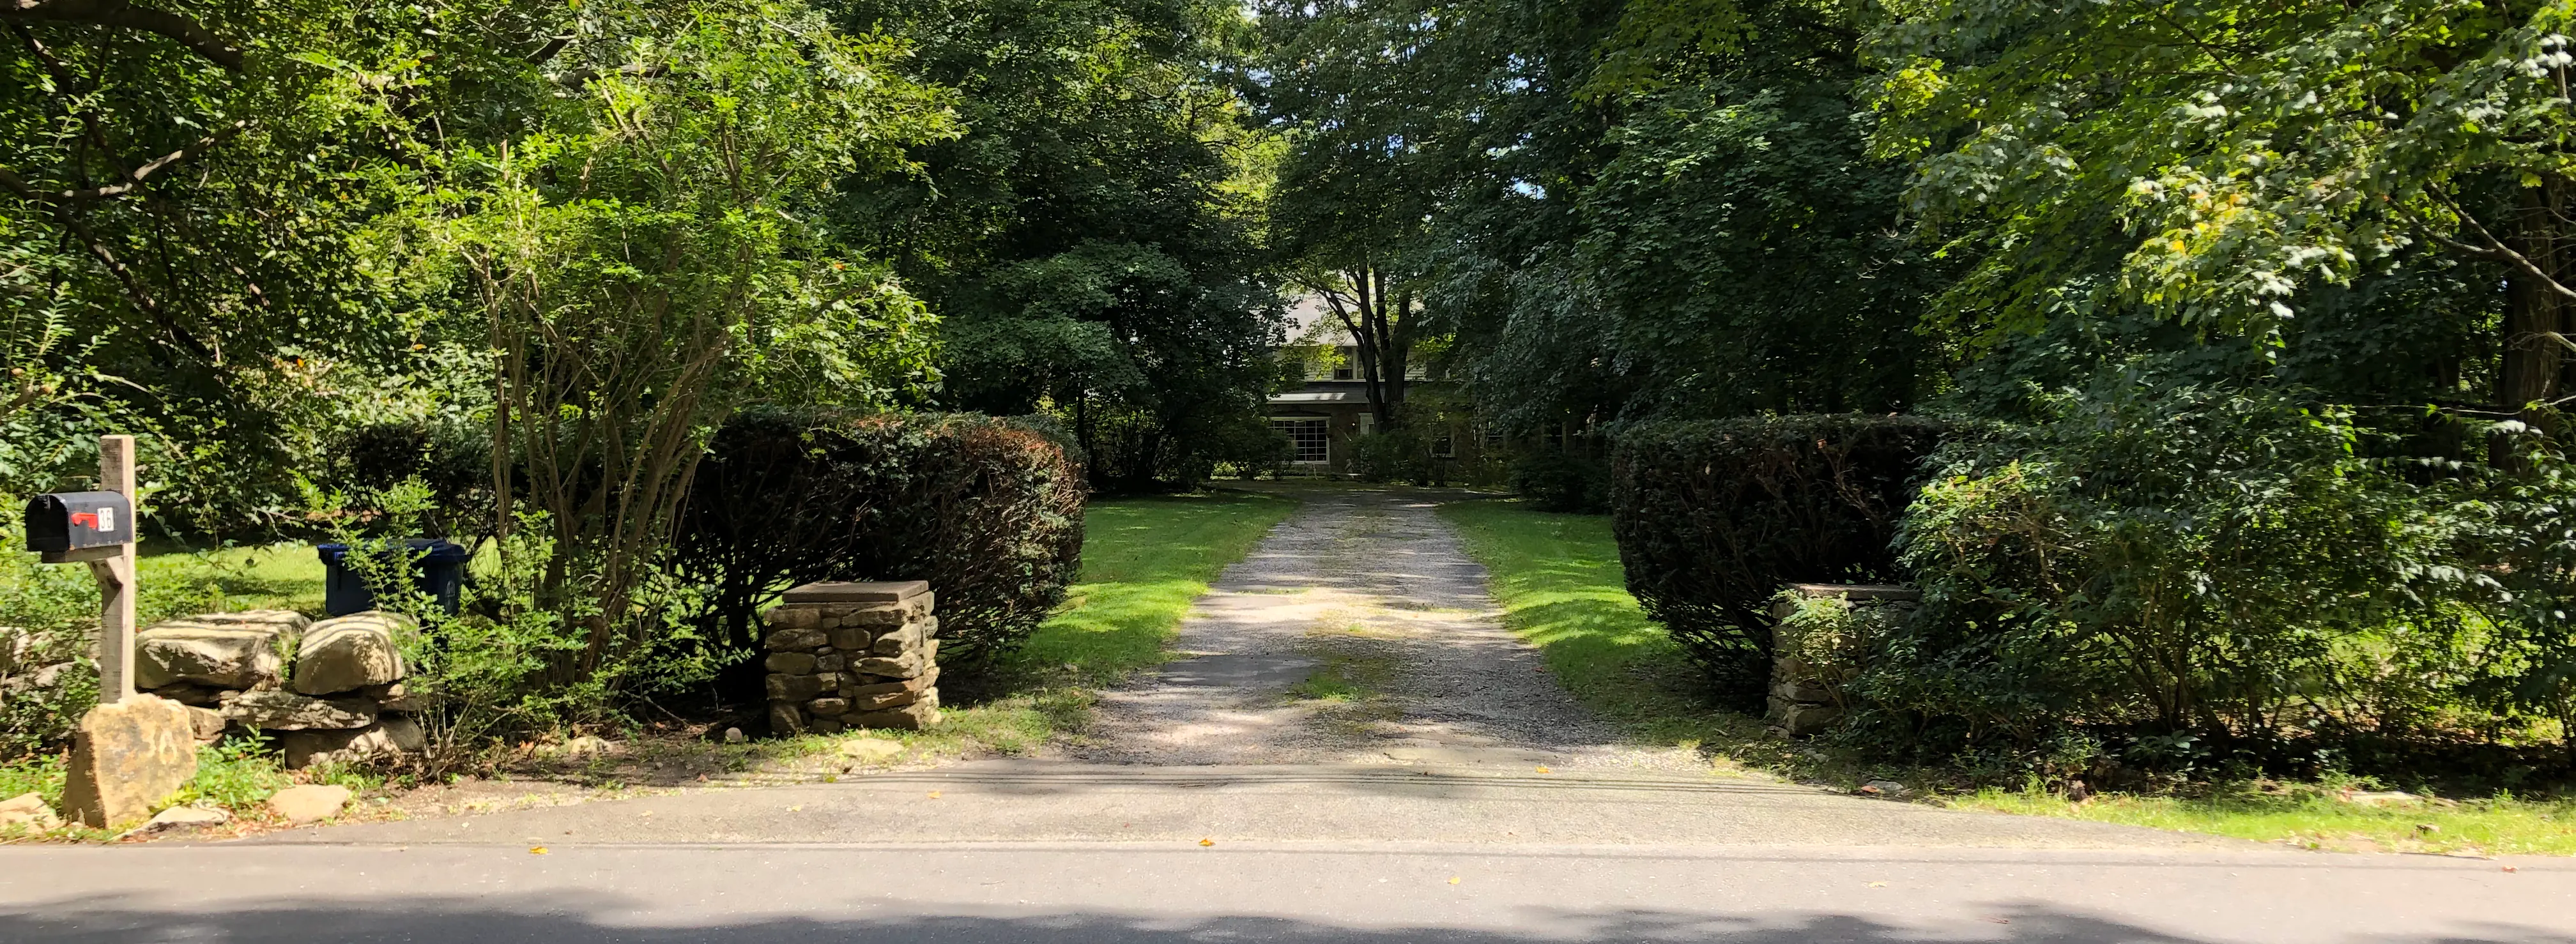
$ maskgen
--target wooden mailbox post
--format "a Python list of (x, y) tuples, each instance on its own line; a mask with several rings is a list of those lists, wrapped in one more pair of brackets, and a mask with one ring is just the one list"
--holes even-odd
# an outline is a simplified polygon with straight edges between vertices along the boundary
[(148, 816), (196, 771), (194, 721), (186, 705), (135, 692), (136, 572), (135, 442), (132, 436), (114, 435), (100, 439), (101, 474), (100, 491), (37, 496), (29, 505), (28, 543), (50, 563), (87, 563), (101, 590), (100, 628), (97, 646), (99, 677), (98, 705), (85, 714), (75, 729), (63, 795), (64, 814), (90, 826), (116, 828)]
[[(100, 676), (98, 702), (102, 705), (123, 703), (135, 694), (133, 679), (136, 609), (135, 485), (134, 438), (126, 435), (110, 435), (100, 439), (101, 472), (99, 492), (40, 496), (30, 510), (29, 542), (50, 539), (62, 541), (63, 547), (41, 549), (45, 563), (87, 563), (101, 590), (100, 630), (96, 655)], [(60, 512), (63, 522), (59, 529), (41, 529), (35, 519), (40, 509)]]

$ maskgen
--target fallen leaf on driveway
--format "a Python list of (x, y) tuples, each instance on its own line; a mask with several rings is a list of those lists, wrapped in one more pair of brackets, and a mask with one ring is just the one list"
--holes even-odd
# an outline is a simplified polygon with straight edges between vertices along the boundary
[(1211, 847), (1215, 844), (1212, 838), (1204, 838), (1199, 841), (1199, 845), (1203, 847)]
[(549, 854), (549, 849), (544, 846), (534, 846), (529, 849), (529, 854), (540, 855)]
[(1454, 885), (1460, 884), (1462, 880), (1461, 877), (1453, 876), (1448, 881), (1449, 884)]
[(931, 799), (937, 799), (941, 798), (941, 791), (929, 791), (927, 796)]
[(1536, 772), (1544, 774), (1553, 772), (1547, 766), (1539, 766), (1536, 768)]

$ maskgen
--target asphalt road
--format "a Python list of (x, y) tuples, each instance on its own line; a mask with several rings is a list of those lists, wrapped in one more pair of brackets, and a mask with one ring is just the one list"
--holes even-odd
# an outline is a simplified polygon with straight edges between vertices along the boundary
[(2540, 942), (2576, 942), (2576, 868), (2559, 861), (2495, 861), (2274, 852), (1607, 846), (1230, 842), (1165, 843), (692, 846), (553, 846), (542, 856), (519, 844), (184, 846), (0, 849), (0, 940), (11, 942), (534, 942), (865, 941), (869, 942), (1186, 941), (1510, 942), (1547, 941), (1906, 942)]
[(1961, 812), (1713, 777), (1538, 773), (1498, 760), (1494, 765), (1168, 768), (1037, 762), (988, 763), (803, 786), (721, 790), (456, 817), (303, 829), (244, 842), (97, 847), (0, 847), (0, 942), (414, 942), (454, 944), (724, 941), (1008, 942), (1350, 941), (2114, 942), (2555, 942), (2576, 944), (2576, 860), (2333, 855), (2105, 825)]
[[(2097, 823), (1935, 809), (1924, 805), (1851, 797), (1794, 784), (1660, 772), (1540, 771), (1507, 751), (1452, 750), (1428, 763), (1388, 756), (1382, 764), (1166, 767), (1032, 760), (971, 762), (927, 770), (854, 776), (837, 783), (715, 790), (477, 815), (304, 829), (263, 838), (260, 842), (394, 844), (504, 842), (531, 844), (1081, 842), (1330, 841), (1580, 845), (1894, 845), (1927, 847), (2120, 848), (2239, 848), (2236, 841)], [(1389, 751), (1413, 759), (1411, 748)]]

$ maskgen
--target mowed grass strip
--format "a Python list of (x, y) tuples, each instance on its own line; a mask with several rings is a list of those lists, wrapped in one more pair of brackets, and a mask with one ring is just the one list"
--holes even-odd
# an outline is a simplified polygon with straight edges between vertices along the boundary
[(1686, 656), (1624, 589), (1624, 575), (1606, 516), (1541, 513), (1517, 501), (1477, 500), (1444, 504), (1438, 512), (1457, 528), (1470, 555), (1489, 569), (1491, 591), (1503, 608), (1507, 627), (1542, 650), (1550, 670), (1573, 695), (1642, 743), (1698, 747), (1720, 771), (1757, 771), (1791, 779), (1850, 787), (1869, 779), (1892, 779), (1928, 790), (1927, 802), (1961, 809), (2067, 818), (2217, 835), (2317, 849), (2475, 854), (2576, 854), (2576, 801), (2503, 796), (2372, 805), (2341, 800), (2342, 785), (2247, 782), (2197, 785), (2197, 795), (2100, 794), (2080, 803), (2040, 789), (2011, 790), (1973, 784), (1960, 770), (1870, 763), (1845, 752), (1769, 736), (1759, 720), (1713, 707)]
[(1040, 672), (1070, 672), (1082, 684), (1107, 684), (1167, 660), (1166, 646), (1193, 601), (1205, 592), (1225, 567), (1245, 557), (1271, 528), (1292, 514), (1299, 503), (1293, 499), (1258, 493), (1220, 491), (1185, 495), (1118, 499), (1094, 502), (1086, 513), (1082, 571), (1063, 609), (1044, 623), (1012, 661)]
[(2101, 794), (2077, 803), (2043, 790), (2006, 791), (1995, 787), (1943, 799), (1954, 808), (2077, 819), (2210, 834), (2316, 849), (2476, 855), (2576, 855), (2576, 800), (2523, 800), (2509, 795), (2465, 800), (2426, 799), (2382, 804), (2358, 803), (2339, 798), (2339, 791), (2308, 784), (2284, 785), (2243, 782), (2219, 785), (2203, 797)]
[(1761, 739), (1757, 721), (1712, 707), (1695, 668), (1663, 628), (1649, 620), (1627, 589), (1607, 516), (1540, 512), (1516, 500), (1481, 499), (1443, 504), (1437, 512), (1457, 529), (1469, 554), (1488, 569), (1491, 592), (1502, 606), (1507, 627), (1542, 651), (1550, 671), (1576, 698), (1644, 743), (1719, 749), (1721, 768)]

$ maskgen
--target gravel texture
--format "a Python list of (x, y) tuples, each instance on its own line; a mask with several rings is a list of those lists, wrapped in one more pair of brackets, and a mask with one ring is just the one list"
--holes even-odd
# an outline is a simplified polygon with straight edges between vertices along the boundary
[(1229, 567), (1182, 625), (1174, 647), (1185, 654), (1149, 682), (1104, 694), (1099, 717), (1074, 755), (1094, 761), (1175, 765), (1329, 763), (1703, 770), (1707, 765), (1685, 750), (1628, 746), (1554, 682), (1539, 653), (1503, 628), (1482, 567), (1464, 554), (1453, 531), (1432, 510), (1444, 496), (1433, 491), (1355, 488), (1297, 488), (1305, 504), (1241, 561)]

